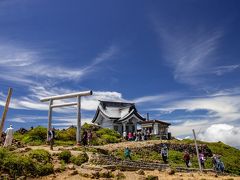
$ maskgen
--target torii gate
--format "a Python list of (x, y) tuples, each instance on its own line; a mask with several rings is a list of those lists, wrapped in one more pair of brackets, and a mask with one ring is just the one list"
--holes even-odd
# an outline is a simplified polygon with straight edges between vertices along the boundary
[[(48, 131), (52, 128), (52, 109), (54, 108), (61, 107), (72, 106), (77, 105), (77, 131), (76, 136), (77, 144), (80, 145), (81, 137), (80, 132), (81, 134), (81, 96), (87, 96), (92, 95), (92, 91), (82, 91), (84, 92), (80, 92), (74, 93), (61, 95), (48, 97), (44, 98), (43, 98), (39, 101), (44, 102), (49, 101), (49, 105), (48, 120)], [(54, 106), (53, 101), (56, 100), (71, 98), (74, 98), (77, 97), (77, 102), (66, 103), (60, 104), (55, 104)], [(47, 139), (48, 137), (48, 133), (47, 134)]]

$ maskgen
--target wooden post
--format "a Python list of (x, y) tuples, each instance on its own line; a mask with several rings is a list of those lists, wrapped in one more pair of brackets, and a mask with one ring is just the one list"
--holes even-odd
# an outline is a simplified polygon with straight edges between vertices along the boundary
[(80, 145), (81, 141), (81, 96), (77, 96), (77, 131), (76, 135), (77, 145)]
[(6, 102), (4, 109), (3, 115), (2, 116), (2, 120), (0, 126), (0, 137), (2, 134), (3, 130), (6, 117), (8, 110), (8, 108), (9, 106), (12, 93), (12, 88), (9, 88), (8, 93), (7, 99)]
[(202, 172), (201, 162), (200, 161), (199, 154), (198, 147), (196, 139), (195, 131), (196, 130), (192, 129), (194, 137), (195, 145), (197, 156), (199, 167), (200, 172)]
[(48, 127), (47, 131), (48, 129), (47, 136), (47, 142), (49, 139), (48, 131), (49, 133), (49, 131), (52, 127), (52, 107), (51, 107), (53, 103), (53, 102), (52, 98), (49, 102), (49, 106), (48, 119)]

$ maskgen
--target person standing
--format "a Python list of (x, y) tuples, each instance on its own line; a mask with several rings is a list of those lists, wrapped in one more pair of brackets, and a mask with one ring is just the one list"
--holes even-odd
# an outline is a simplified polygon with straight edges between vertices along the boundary
[(217, 155), (213, 154), (212, 158), (213, 170), (217, 171), (218, 169), (217, 162), (219, 161)]
[(90, 129), (87, 134), (88, 141), (88, 145), (92, 145), (92, 131)]
[(167, 161), (168, 157), (168, 150), (166, 145), (164, 144), (161, 150), (161, 155), (164, 162), (165, 163), (169, 162)]
[(127, 146), (124, 151), (124, 153), (125, 159), (130, 158), (128, 159), (132, 160), (131, 155), (131, 151)]
[(51, 128), (48, 133), (49, 137), (50, 149), (53, 150), (54, 140), (55, 136), (55, 132), (53, 128)]
[(130, 131), (128, 134), (128, 141), (132, 141), (132, 133)]
[(203, 169), (205, 168), (205, 161), (204, 154), (201, 152), (200, 151), (199, 156), (200, 162)]
[(88, 135), (86, 130), (84, 130), (83, 133), (82, 138), (82, 142), (83, 146), (86, 146), (87, 144), (87, 140), (88, 136), (87, 138)]
[(188, 151), (185, 151), (183, 159), (184, 159), (185, 163), (188, 168), (190, 167), (190, 156)]
[(124, 130), (123, 135), (124, 140), (127, 140), (127, 132), (125, 131)]
[(6, 147), (11, 146), (13, 138), (14, 128), (13, 130), (12, 125), (10, 125), (10, 127), (6, 129), (5, 134), (6, 132), (6, 139), (5, 137), (4, 147)]

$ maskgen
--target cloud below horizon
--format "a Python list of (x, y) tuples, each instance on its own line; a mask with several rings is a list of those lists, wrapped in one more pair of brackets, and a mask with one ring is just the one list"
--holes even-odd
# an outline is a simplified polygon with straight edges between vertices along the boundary
[(231, 125), (225, 124), (213, 124), (198, 135), (198, 138), (203, 141), (213, 142), (217, 142), (220, 141), (226, 144), (236, 147), (240, 147), (240, 138), (239, 140), (240, 134), (240, 127), (236, 127)]

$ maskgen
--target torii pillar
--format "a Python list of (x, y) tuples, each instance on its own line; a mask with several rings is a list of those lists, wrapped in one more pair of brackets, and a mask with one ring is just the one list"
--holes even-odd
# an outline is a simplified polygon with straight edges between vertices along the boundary
[[(52, 109), (54, 108), (61, 107), (72, 106), (77, 105), (77, 127), (76, 140), (78, 145), (80, 145), (81, 139), (81, 96), (87, 96), (92, 95), (93, 92), (91, 91), (83, 91), (85, 92), (80, 92), (68, 94), (62, 95), (54, 96), (43, 98), (42, 97), (41, 102), (44, 102), (49, 101), (49, 105), (48, 120), (48, 131), (52, 128)], [(67, 103), (59, 104), (55, 104), (54, 106), (53, 101), (55, 100), (66, 99), (68, 98), (77, 98), (77, 102)], [(47, 134), (47, 140), (48, 138), (48, 133)]]

